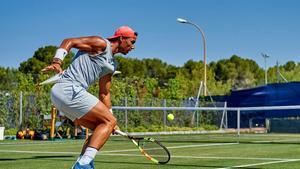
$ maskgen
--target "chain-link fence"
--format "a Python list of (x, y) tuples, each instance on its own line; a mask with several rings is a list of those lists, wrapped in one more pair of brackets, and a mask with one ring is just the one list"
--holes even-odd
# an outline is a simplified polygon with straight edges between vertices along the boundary
[[(220, 124), (222, 113), (206, 111), (187, 111), (183, 112), (173, 111), (140, 111), (136, 110), (130, 111), (125, 111), (115, 110), (114, 114), (118, 120), (118, 125), (127, 130), (142, 130), (152, 128), (156, 128), (156, 130), (162, 130), (169, 126), (184, 128), (185, 127), (192, 127), (190, 128), (199, 127), (206, 124), (218, 126)], [(51, 108), (51, 102), (49, 93), (35, 93), (23, 91), (24, 92), (15, 93), (1, 92), (0, 99), (0, 126), (3, 126), (7, 128), (29, 128), (34, 129), (41, 128), (43, 124), (44, 116), (50, 114)], [(115, 106), (125, 106), (129, 107), (133, 106), (148, 107), (195, 107), (196, 103), (195, 98), (180, 99), (174, 100), (169, 99), (147, 98), (143, 99), (129, 98), (117, 98), (119, 99), (112, 98), (112, 104)], [(223, 107), (225, 103), (216, 103), (200, 101), (200, 106), (219, 106)], [(167, 113), (173, 113), (175, 117), (175, 120), (171, 122), (166, 119)]]
[(13, 93), (9, 92), (5, 92), (1, 91), (0, 94), (0, 126), (8, 128), (20, 128), (24, 127), (35, 128), (40, 127), (42, 119), (42, 115), (49, 114), (51, 109), (51, 103), (49, 94), (45, 93), (41, 93), (37, 94), (29, 92), (24, 91), (24, 92)]

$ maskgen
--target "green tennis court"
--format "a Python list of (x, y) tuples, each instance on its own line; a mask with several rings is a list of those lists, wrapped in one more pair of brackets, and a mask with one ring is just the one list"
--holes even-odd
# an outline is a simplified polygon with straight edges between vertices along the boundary
[[(299, 168), (300, 164), (300, 135), (294, 134), (243, 134), (238, 137), (234, 134), (207, 134), (189, 135), (186, 134), (182, 135), (159, 135), (151, 136), (159, 139), (171, 152), (171, 161), (165, 165), (156, 165), (142, 156), (133, 144), (125, 138), (113, 135), (95, 159), (95, 168), (112, 169), (125, 168), (130, 169), (136, 168), (140, 169), (147, 168), (175, 168), (182, 169), (201, 168), (205, 169), (238, 168), (257, 169), (261, 168), (284, 169), (292, 169)], [(76, 159), (84, 140), (37, 141), (21, 140), (14, 141), (12, 140), (0, 141), (0, 168), (11, 169), (38, 169), (36, 168), (51, 169), (55, 168), (59, 169), (70, 168)]]

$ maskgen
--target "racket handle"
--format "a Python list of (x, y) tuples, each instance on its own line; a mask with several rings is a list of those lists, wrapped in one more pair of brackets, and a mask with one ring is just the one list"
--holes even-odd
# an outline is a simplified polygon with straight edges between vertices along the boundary
[(49, 84), (56, 83), (62, 76), (62, 74), (57, 74), (44, 81), (38, 84), (41, 85)]
[(118, 134), (123, 136), (127, 136), (127, 134), (119, 130), (115, 130), (114, 132)]

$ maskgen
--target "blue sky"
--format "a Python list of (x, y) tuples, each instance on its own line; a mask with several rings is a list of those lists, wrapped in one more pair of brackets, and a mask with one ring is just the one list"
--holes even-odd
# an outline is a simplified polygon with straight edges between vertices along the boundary
[(139, 38), (136, 44), (136, 49), (127, 55), (128, 57), (139, 58), (158, 58), (169, 64), (181, 66), (189, 59), (197, 61), (203, 59), (203, 44), (200, 32), (193, 26), (179, 23), (175, 20), (179, 17), (184, 18), (199, 25), (205, 31), (207, 47), (207, 62), (228, 58), (235, 54), (242, 57), (253, 59), (263, 68), (264, 61), (260, 53), (265, 53), (271, 56), (267, 61), (268, 66), (275, 66), (277, 59), (281, 65), (290, 60), (300, 63), (300, 2), (296, 0), (178, 0), (117, 0), (113, 1), (105, 0), (50, 0), (46, 1), (36, 0), (1, 0), (0, 5), (0, 19), (1, 23), (0, 40), (0, 66), (17, 68), (21, 62), (33, 56), (34, 51), (43, 46), (52, 45), (58, 46), (64, 38), (94, 35), (105, 37), (112, 35), (117, 27), (124, 25), (129, 25), (139, 32)]

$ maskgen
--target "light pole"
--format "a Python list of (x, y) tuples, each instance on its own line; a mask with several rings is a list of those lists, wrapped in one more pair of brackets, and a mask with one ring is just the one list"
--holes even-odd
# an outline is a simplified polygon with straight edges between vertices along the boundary
[(265, 54), (261, 53), (262, 57), (264, 58), (265, 70), (265, 84), (266, 86), (268, 82), (267, 79), (267, 68), (266, 59), (270, 57), (271, 56), (269, 56)]
[(206, 96), (206, 78), (207, 80), (206, 73), (207, 75), (206, 70), (206, 41), (205, 37), (204, 32), (198, 25), (194, 23), (181, 18), (177, 18), (177, 21), (181, 23), (189, 24), (194, 26), (201, 32), (203, 43), (203, 52), (204, 60), (203, 58), (204, 68), (204, 96)]

